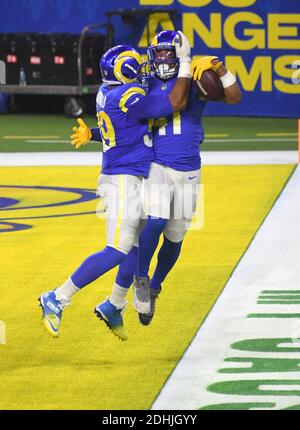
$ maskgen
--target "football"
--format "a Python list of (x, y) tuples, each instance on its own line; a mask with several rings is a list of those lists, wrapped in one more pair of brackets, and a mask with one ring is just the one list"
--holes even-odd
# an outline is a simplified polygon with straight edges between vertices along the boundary
[(216, 72), (212, 70), (204, 71), (200, 80), (194, 81), (196, 87), (199, 95), (203, 97), (207, 100), (214, 101), (219, 101), (223, 99), (225, 95), (223, 86), (221, 81)]

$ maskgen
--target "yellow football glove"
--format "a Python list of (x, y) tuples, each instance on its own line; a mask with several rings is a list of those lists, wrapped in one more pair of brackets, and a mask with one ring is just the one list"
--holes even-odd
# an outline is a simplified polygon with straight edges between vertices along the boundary
[(71, 139), (71, 144), (77, 149), (84, 145), (86, 145), (90, 140), (92, 136), (92, 134), (89, 128), (81, 118), (78, 118), (77, 121), (79, 125), (79, 127), (73, 127), (73, 129), (72, 129), (74, 133), (70, 136), (72, 140)]
[(193, 59), (191, 65), (191, 73), (192, 75), (194, 80), (200, 80), (204, 71), (211, 69), (216, 72), (220, 68), (223, 63), (220, 61), (216, 64), (215, 65), (211, 63), (212, 60), (217, 59), (219, 58), (215, 56), (205, 56), (197, 59)]

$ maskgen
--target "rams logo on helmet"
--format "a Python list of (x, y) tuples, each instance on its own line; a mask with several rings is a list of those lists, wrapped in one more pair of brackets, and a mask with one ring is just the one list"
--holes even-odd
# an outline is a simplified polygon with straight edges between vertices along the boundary
[(119, 54), (115, 61), (114, 68), (114, 74), (117, 79), (122, 83), (130, 83), (134, 82), (137, 78), (139, 69), (142, 63), (141, 56), (136, 52), (129, 50), (123, 52)]
[(138, 52), (135, 49), (128, 45), (118, 45), (111, 48), (105, 52), (100, 61), (100, 67), (102, 75), (103, 81), (111, 85), (117, 85), (134, 82), (137, 79), (140, 68), (142, 64), (142, 59)]

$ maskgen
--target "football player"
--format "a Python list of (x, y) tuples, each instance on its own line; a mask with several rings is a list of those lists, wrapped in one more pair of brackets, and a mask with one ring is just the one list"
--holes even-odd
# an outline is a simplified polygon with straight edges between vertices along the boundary
[[(176, 54), (181, 62), (176, 83), (172, 91), (164, 96), (152, 94), (148, 95), (143, 87), (136, 79), (141, 76), (142, 60), (139, 54), (131, 46), (119, 45), (108, 50), (101, 59), (100, 66), (104, 84), (100, 86), (96, 102), (99, 129), (89, 129), (81, 120), (79, 129), (75, 129), (72, 137), (74, 146), (85, 143), (91, 139), (103, 141), (103, 161), (102, 170), (98, 183), (98, 191), (104, 202), (107, 215), (107, 244), (104, 249), (88, 257), (61, 287), (41, 294), (39, 300), (42, 308), (43, 320), (48, 331), (54, 338), (59, 336), (63, 310), (70, 302), (71, 297), (77, 292), (123, 261), (130, 250), (136, 238), (141, 212), (141, 192), (142, 178), (148, 177), (150, 164), (153, 159), (152, 136), (148, 123), (148, 118), (158, 118), (162, 116), (168, 116), (185, 108), (187, 102), (190, 83), (190, 49), (187, 39), (179, 31), (173, 41)], [(116, 287), (110, 301), (106, 301), (97, 306), (95, 310), (97, 316), (105, 322), (122, 339), (128, 338), (119, 322), (126, 301), (120, 298), (120, 291)], [(132, 212), (132, 205), (137, 209)]]
[[(202, 116), (206, 104), (206, 100), (200, 100), (197, 92), (193, 86), (190, 92), (186, 109), (160, 119), (154, 123), (153, 143), (154, 147), (154, 159), (151, 164), (149, 176), (145, 182), (145, 188), (147, 204), (147, 222), (139, 237), (138, 247), (134, 246), (124, 261), (120, 265), (114, 288), (128, 290), (133, 280), (133, 274), (137, 275), (134, 282), (134, 307), (138, 311), (140, 322), (144, 325), (150, 324), (154, 314), (156, 300), (161, 290), (161, 285), (179, 257), (184, 237), (188, 229), (195, 211), (198, 198), (201, 162), (200, 155), (200, 145), (204, 138), (204, 132), (202, 124)], [(170, 31), (163, 31), (154, 38), (149, 49), (150, 62), (154, 73), (149, 85), (149, 94), (164, 97), (171, 92), (174, 87), (178, 73), (181, 64), (174, 47), (176, 32)], [(192, 62), (191, 71), (195, 80), (200, 79), (204, 70), (213, 69), (221, 79), (224, 89), (225, 97), (223, 101), (231, 104), (240, 102), (241, 93), (235, 78), (216, 56), (206, 56)], [(162, 232), (164, 237), (163, 243), (158, 255), (157, 266), (150, 282), (148, 275), (149, 266)], [(176, 214), (176, 202), (181, 202), (189, 200), (181, 217)], [(156, 186), (159, 184), (167, 185), (165, 189)]]

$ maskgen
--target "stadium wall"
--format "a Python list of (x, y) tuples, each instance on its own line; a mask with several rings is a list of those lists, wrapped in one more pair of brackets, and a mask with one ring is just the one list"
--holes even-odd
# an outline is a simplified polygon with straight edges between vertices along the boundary
[[(165, 9), (177, 9), (175, 26), (187, 35), (193, 49), (193, 55), (213, 54), (225, 59), (226, 64), (237, 77), (243, 89), (244, 101), (241, 105), (225, 106), (220, 103), (210, 103), (205, 114), (220, 115), (272, 116), (298, 118), (300, 114), (299, 96), (300, 92), (300, 16), (299, 1), (290, 0), (128, 0), (44, 0), (1, 0), (0, 32), (28, 31), (33, 32), (80, 32), (86, 24), (106, 21), (105, 12), (121, 8), (151, 8), (160, 10), (149, 17), (151, 35), (162, 29), (174, 29), (173, 23)], [(131, 43), (144, 53), (146, 48), (146, 18), (141, 18), (135, 28), (135, 38), (132, 37), (132, 26), (114, 17), (113, 22), (116, 28), (115, 39), (117, 43)]]

